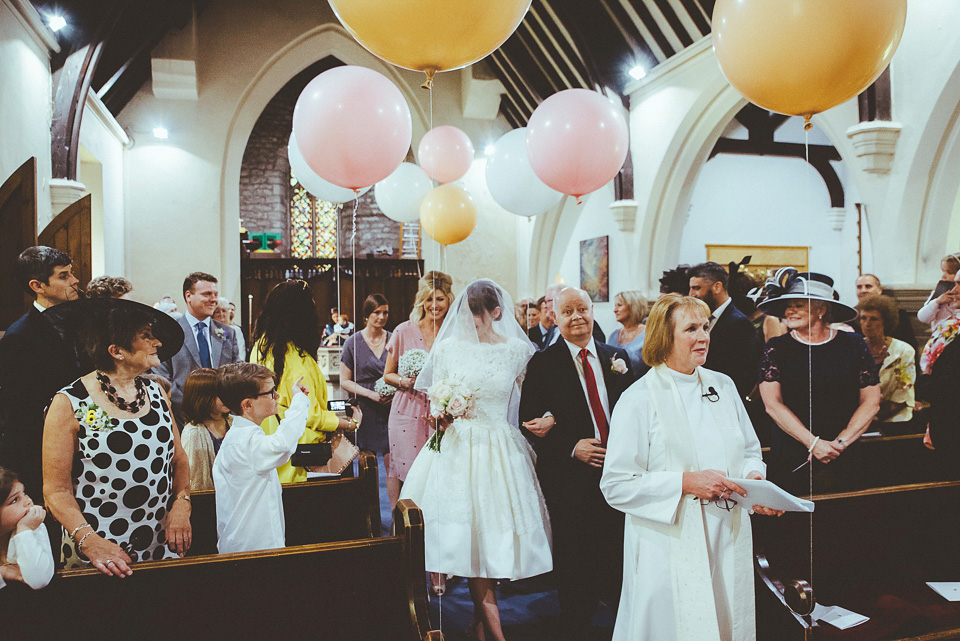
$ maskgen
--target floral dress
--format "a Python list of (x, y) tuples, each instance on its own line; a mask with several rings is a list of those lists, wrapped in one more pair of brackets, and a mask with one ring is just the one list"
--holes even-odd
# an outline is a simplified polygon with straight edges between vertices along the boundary
[[(87, 421), (92, 403), (88, 391), (80, 379), (59, 392), (67, 396), (79, 418), (78, 447), (72, 473), (75, 497), (86, 522), (90, 524), (98, 535), (123, 547), (133, 561), (156, 560), (177, 557), (166, 545), (165, 523), (172, 492), (172, 461), (174, 453), (173, 425), (170, 409), (158, 385), (146, 380), (149, 411), (137, 419), (108, 419), (109, 425), (100, 428), (98, 421)], [(86, 567), (89, 563), (78, 556), (68, 533), (63, 531), (62, 560), (66, 568)]]

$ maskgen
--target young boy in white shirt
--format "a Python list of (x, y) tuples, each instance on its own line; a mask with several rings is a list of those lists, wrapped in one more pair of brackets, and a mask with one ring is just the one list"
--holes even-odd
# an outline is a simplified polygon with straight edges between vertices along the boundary
[(285, 546), (285, 526), (280, 483), (276, 469), (291, 457), (305, 429), (309, 406), (307, 396), (309, 392), (299, 379), (294, 385), (294, 396), (276, 432), (267, 436), (261, 428), (262, 421), (278, 412), (277, 376), (269, 369), (257, 364), (239, 362), (220, 367), (217, 388), (219, 398), (236, 417), (226, 435), (213, 464), (213, 476), (216, 492), (218, 550), (223, 553), (279, 548)]

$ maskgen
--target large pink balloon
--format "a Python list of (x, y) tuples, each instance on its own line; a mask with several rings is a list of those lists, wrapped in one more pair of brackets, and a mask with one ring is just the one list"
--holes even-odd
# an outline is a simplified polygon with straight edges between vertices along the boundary
[(325, 71), (310, 82), (298, 98), (293, 117), (294, 135), (302, 155), (312, 170), (323, 179), (338, 186), (354, 189), (370, 186), (390, 175), (406, 157), (412, 139), (412, 124), (409, 108), (399, 89), (383, 75), (370, 69), (357, 66), (342, 66)]
[(627, 154), (629, 141), (627, 124), (618, 107), (598, 93), (583, 89), (569, 89), (557, 93), (544, 100), (533, 113), (527, 124), (526, 143), (530, 164), (537, 176), (550, 188), (578, 198), (594, 191), (612, 180), (622, 167)]
[(425, 134), (418, 147), (418, 158), (420, 166), (432, 179), (442, 183), (449, 183), (457, 180), (466, 174), (474, 158), (474, 146), (465, 132), (453, 126), (440, 126), (432, 129)]

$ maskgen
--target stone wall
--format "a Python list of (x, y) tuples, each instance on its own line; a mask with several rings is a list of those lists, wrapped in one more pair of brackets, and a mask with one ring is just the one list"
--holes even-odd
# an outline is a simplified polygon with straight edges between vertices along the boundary
[[(306, 84), (324, 70), (333, 66), (329, 58), (317, 63), (292, 79), (268, 104), (257, 121), (248, 141), (242, 161), (240, 185), (240, 217), (248, 233), (282, 231), (284, 241), (279, 252), (283, 257), (290, 257), (290, 200), (292, 192), (287, 147), (292, 125), (292, 116), (296, 101)], [(372, 189), (358, 199), (356, 247), (358, 258), (371, 254), (394, 258), (399, 257), (401, 225), (383, 216), (376, 204)], [(352, 257), (353, 202), (343, 205), (340, 218), (340, 257)]]

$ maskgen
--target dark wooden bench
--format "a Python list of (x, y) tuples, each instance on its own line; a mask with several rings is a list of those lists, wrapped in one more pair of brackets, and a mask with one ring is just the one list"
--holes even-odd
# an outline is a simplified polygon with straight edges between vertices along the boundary
[[(381, 536), (378, 467), (376, 455), (364, 450), (359, 457), (359, 472), (357, 477), (343, 477), (283, 485), (283, 498), (287, 546), (293, 546)], [(215, 491), (198, 491), (191, 494), (193, 538), (190, 556), (194, 556), (217, 553)]]
[[(815, 496), (816, 508), (814, 514), (788, 513), (780, 519), (753, 516), (757, 577), (758, 638), (782, 640), (927, 640), (960, 638), (960, 604), (951, 604), (924, 585), (928, 581), (960, 581), (960, 549), (956, 543), (960, 525), (960, 480), (886, 487), (862, 491)], [(815, 602), (843, 607), (872, 618), (870, 622), (844, 631), (814, 621), (809, 615)], [(810, 560), (811, 515), (813, 526), (813, 566)]]
[(20, 585), (0, 590), (0, 635), (6, 641), (62, 639), (137, 640), (303, 639), (341, 641), (443, 641), (439, 632), (430, 631), (425, 583), (423, 522), (420, 510), (409, 500), (400, 502), (395, 510), (396, 536), (307, 545), (260, 552), (214, 555), (136, 564), (133, 576), (122, 579), (107, 577), (93, 570), (62, 570), (45, 590), (34, 592)]

